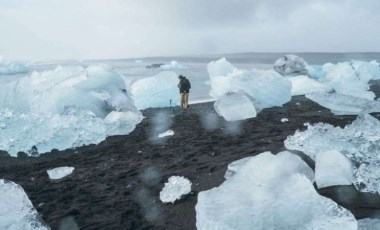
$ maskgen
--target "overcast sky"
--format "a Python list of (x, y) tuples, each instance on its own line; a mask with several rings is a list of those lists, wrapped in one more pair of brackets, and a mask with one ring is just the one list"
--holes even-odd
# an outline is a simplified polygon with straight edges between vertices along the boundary
[(8, 59), (59, 59), (118, 58), (196, 54), (243, 52), (299, 52), (310, 51), (327, 52), (380, 51), (380, 0), (374, 0), (87, 0), (0, 0), (0, 54)]

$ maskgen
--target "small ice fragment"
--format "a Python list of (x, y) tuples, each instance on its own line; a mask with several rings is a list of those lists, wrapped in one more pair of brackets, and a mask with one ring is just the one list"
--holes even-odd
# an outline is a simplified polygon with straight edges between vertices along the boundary
[(186, 178), (182, 176), (172, 176), (168, 179), (168, 183), (167, 184), (166, 182), (164, 187), (160, 193), (160, 199), (163, 203), (167, 203), (169, 202), (173, 203), (178, 199), (180, 199), (182, 195), (185, 195), (191, 192), (191, 182)]
[(69, 167), (65, 166), (63, 167), (59, 167), (48, 170), (47, 171), (48, 174), (50, 179), (54, 180), (61, 179), (69, 175), (74, 171), (74, 167)]
[(287, 119), (289, 118), (282, 118), (281, 121), (283, 123), (290, 121)]
[(159, 134), (158, 137), (160, 138), (168, 136), (173, 136), (174, 135), (174, 131), (172, 130), (168, 130), (164, 132)]
[(330, 150), (326, 151), (322, 151), (316, 155), (315, 178), (318, 188), (322, 188), (330, 186), (341, 185), (350, 185), (354, 182), (353, 174), (353, 170), (352, 166), (351, 161), (338, 151), (334, 150)]

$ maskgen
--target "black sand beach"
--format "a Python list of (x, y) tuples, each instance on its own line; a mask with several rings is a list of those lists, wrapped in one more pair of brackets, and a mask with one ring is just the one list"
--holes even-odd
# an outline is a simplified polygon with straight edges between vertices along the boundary
[[(213, 123), (211, 118), (216, 117), (212, 103), (208, 103), (193, 105), (186, 111), (166, 109), (150, 109), (143, 111), (145, 118), (130, 135), (110, 137), (98, 145), (93, 145), (60, 152), (56, 151), (36, 157), (26, 157), (12, 158), (3, 153), (0, 158), (0, 178), (14, 181), (22, 186), (45, 222), (54, 229), (64, 229), (75, 221), (80, 229), (195, 229), (195, 206), (197, 202), (197, 193), (220, 185), (224, 180), (223, 176), (229, 163), (248, 156), (253, 156), (265, 151), (276, 153), (285, 149), (283, 142), (288, 135), (292, 135), (298, 129), (305, 129), (304, 123), (326, 122), (341, 127), (353, 121), (356, 116), (333, 116), (329, 111), (299, 95), (282, 107), (263, 110), (256, 118), (239, 123), (224, 122), (222, 118), (214, 118), (218, 122)], [(337, 186), (319, 190), (320, 194), (329, 197), (352, 211), (357, 218), (380, 217), (380, 196), (358, 192), (351, 186)], [(171, 175), (186, 176), (192, 183), (192, 194), (173, 204), (163, 204), (159, 199), (159, 193)], [(154, 131), (155, 115), (162, 113), (165, 118), (172, 118), (171, 129), (175, 132), (174, 136), (158, 140), (152, 138), (152, 131), (155, 135), (160, 131), (164, 131), (167, 127)], [(51, 181), (45, 170), (60, 166), (71, 166), (76, 168), (72, 175), (57, 181)], [(301, 153), (298, 153), (312, 166), (313, 162)], [(288, 118), (290, 122), (282, 123), (281, 118)]]

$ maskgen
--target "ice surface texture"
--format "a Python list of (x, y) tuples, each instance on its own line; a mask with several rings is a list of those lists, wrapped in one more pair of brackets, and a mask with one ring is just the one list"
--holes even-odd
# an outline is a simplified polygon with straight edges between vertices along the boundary
[(0, 85), (0, 149), (9, 152), (11, 156), (16, 156), (18, 151), (23, 151), (31, 156), (31, 150), (36, 148), (39, 153), (44, 153), (54, 149), (61, 150), (99, 142), (105, 139), (107, 135), (124, 134), (131, 132), (142, 119), (142, 115), (135, 107), (132, 100), (128, 95), (123, 79), (108, 66), (99, 65), (86, 68), (79, 66), (64, 67), (58, 66), (56, 69), (39, 73), (35, 72), (28, 76)]
[(42, 224), (39, 217), (37, 212), (21, 186), (12, 182), (1, 179), (0, 180), (0, 229), (9, 230), (45, 230), (50, 229), (43, 224)]
[(272, 155), (269, 151), (258, 155), (236, 163), (234, 167), (229, 167), (234, 173), (229, 175), (227, 180), (220, 186), (198, 194), (198, 202), (196, 206), (196, 225), (198, 230), (248, 229), (327, 229), (343, 230), (350, 229), (357, 229), (357, 222), (352, 214), (331, 200), (321, 196), (316, 192), (312, 184), (313, 180), (313, 170), (297, 156), (289, 152), (282, 152), (277, 155)]
[[(229, 62), (223, 58), (208, 64), (208, 70), (210, 77), (211, 88), (210, 95), (216, 99), (225, 100), (228, 98), (222, 98), (229, 93), (234, 93), (245, 94), (247, 98), (251, 101), (257, 112), (261, 111), (262, 109), (276, 106), (280, 106), (291, 100), (291, 82), (287, 79), (283, 77), (273, 70), (255, 70), (249, 71), (243, 70), (239, 70), (232, 66)], [(251, 118), (252, 110), (247, 110), (247, 116)], [(247, 105), (247, 101), (240, 96), (244, 103), (245, 108)]]
[(329, 92), (333, 90), (333, 88), (329, 86), (319, 82), (316, 80), (304, 75), (298, 75), (300, 76), (289, 77), (288, 79), (290, 80), (292, 84), (292, 88), (291, 92), (292, 96), (300, 95), (304, 95), (309, 93), (318, 92)]
[(289, 54), (282, 57), (277, 60), (274, 64), (274, 65), (273, 69), (279, 73), (284, 76), (295, 75), (308, 75), (307, 64), (304, 59), (295, 55), (293, 55)]
[(18, 74), (25, 73), (29, 72), (29, 68), (24, 65), (20, 63), (13, 62), (9, 63), (2, 63), (0, 59), (0, 75), (7, 75)]
[(228, 93), (218, 98), (214, 104), (215, 111), (227, 121), (233, 121), (242, 120), (255, 117), (257, 116), (256, 110), (249, 98), (243, 93), (239, 92), (235, 93)]
[(332, 150), (339, 151), (352, 161), (356, 165), (361, 165), (355, 172), (354, 177), (355, 177), (354, 184), (359, 190), (369, 192), (378, 192), (380, 189), (380, 159), (379, 155), (380, 149), (380, 121), (369, 115), (359, 115), (357, 119), (350, 124), (343, 128), (333, 126), (329, 124), (320, 123), (313, 125), (308, 125), (307, 131), (297, 131), (293, 136), (289, 136), (285, 141), (285, 146), (289, 149), (302, 151), (313, 159), (322, 152)]
[(135, 104), (138, 109), (152, 108), (169, 107), (171, 102), (171, 106), (176, 106), (180, 104), (179, 97), (179, 90), (177, 86), (179, 81), (176, 73), (168, 71), (164, 71), (155, 76), (146, 78), (140, 79), (133, 83), (131, 87), (131, 92), (133, 96)]
[(350, 160), (338, 151), (334, 150), (327, 151), (323, 151), (316, 155), (315, 174), (315, 178), (318, 188), (322, 188), (330, 186), (341, 185), (350, 185), (354, 182), (353, 173), (353, 167)]
[(160, 200), (165, 203), (169, 203), (169, 202), (173, 203), (177, 200), (181, 198), (182, 195), (185, 195), (191, 192), (191, 183), (187, 178), (180, 176), (171, 176), (160, 193)]
[(61, 179), (69, 175), (74, 171), (74, 167), (71, 167), (65, 166), (63, 167), (59, 167), (47, 170), (47, 173), (50, 179), (54, 180)]

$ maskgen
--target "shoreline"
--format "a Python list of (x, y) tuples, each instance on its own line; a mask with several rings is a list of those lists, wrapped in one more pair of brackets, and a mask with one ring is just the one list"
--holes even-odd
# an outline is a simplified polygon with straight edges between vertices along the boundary
[[(197, 193), (220, 185), (223, 181), (228, 164), (236, 160), (268, 151), (275, 153), (285, 150), (283, 142), (288, 135), (292, 135), (298, 129), (305, 129), (304, 123), (326, 122), (341, 127), (353, 121), (357, 116), (334, 116), (326, 109), (302, 96), (297, 96), (283, 106), (264, 110), (255, 118), (239, 122), (226, 122), (215, 114), (212, 102), (193, 104), (186, 112), (178, 108), (147, 109), (142, 111), (145, 118), (128, 136), (112, 136), (97, 145), (91, 145), (63, 151), (53, 151), (37, 157), (12, 157), (0, 155), (0, 178), (10, 180), (22, 186), (44, 221), (54, 230), (74, 221), (80, 229), (195, 229), (195, 207), (197, 200)], [(317, 190), (322, 195), (329, 197), (350, 210), (357, 218), (380, 217), (380, 198), (372, 194), (357, 192), (353, 186), (336, 186)], [(174, 175), (185, 176), (192, 182), (192, 193), (173, 204), (163, 204), (159, 199), (159, 193), (169, 177)], [(57, 181), (50, 181), (45, 170), (61, 166), (76, 167), (72, 175)], [(158, 133), (169, 127), (175, 131), (174, 136), (161, 139), (152, 138)], [(163, 114), (168, 118), (164, 125), (157, 128), (156, 114)], [(313, 162), (299, 151), (298, 154), (313, 168)], [(290, 122), (282, 123), (281, 118), (288, 118)], [(216, 124), (210, 125), (210, 116)]]

